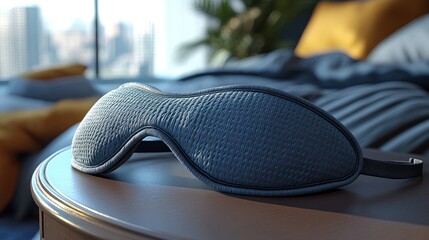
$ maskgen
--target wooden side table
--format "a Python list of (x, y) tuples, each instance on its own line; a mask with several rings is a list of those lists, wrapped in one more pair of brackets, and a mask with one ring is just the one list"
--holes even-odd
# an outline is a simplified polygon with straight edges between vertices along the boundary
[[(32, 183), (33, 196), (40, 209), (40, 219), (41, 239), (140, 239), (151, 238), (174, 239), (345, 239), (429, 239), (429, 169), (426, 163), (423, 179), (395, 180), (361, 176), (353, 183), (341, 189), (316, 195), (284, 198), (247, 197), (216, 192), (201, 182), (188, 172), (172, 154), (135, 154), (132, 159), (113, 172), (102, 176), (94, 176), (75, 171), (70, 165), (72, 151), (68, 148), (55, 154), (40, 165), (33, 176)], [(393, 159), (409, 158), (408, 156), (371, 151), (372, 155), (387, 156)]]

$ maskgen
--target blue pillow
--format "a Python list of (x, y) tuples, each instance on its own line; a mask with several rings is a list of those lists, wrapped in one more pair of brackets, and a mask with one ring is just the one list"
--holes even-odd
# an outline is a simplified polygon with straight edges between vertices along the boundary
[(56, 101), (64, 99), (72, 99), (90, 97), (94, 96), (101, 95), (99, 91), (95, 88), (87, 78), (81, 75), (77, 76), (63, 77), (53, 80), (45, 81), (36, 80), (32, 80), (18, 77), (10, 79), (9, 84), (9, 93), (12, 94), (30, 98), (48, 101)]
[(397, 31), (377, 45), (368, 57), (368, 61), (378, 64), (397, 64), (421, 62), (424, 61), (429, 62), (429, 13), (423, 16), (406, 25)]

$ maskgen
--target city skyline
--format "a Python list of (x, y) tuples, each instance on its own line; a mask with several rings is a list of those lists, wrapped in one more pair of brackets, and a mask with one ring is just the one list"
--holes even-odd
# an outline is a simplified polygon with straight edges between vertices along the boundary
[[(100, 53), (101, 75), (105, 77), (150, 75), (154, 74), (161, 75), (174, 75), (192, 68), (204, 66), (204, 53), (198, 56), (186, 66), (186, 60), (181, 64), (173, 63), (174, 55), (179, 45), (191, 37), (202, 33), (202, 28), (198, 29), (178, 27), (181, 22), (193, 25), (196, 16), (189, 15), (191, 4), (184, 6), (176, 3), (165, 8), (157, 18), (164, 20), (154, 23), (142, 17), (134, 20), (134, 22), (123, 20), (120, 16), (110, 20), (110, 24), (105, 24), (100, 15)], [(13, 37), (12, 31), (5, 30), (5, 28), (13, 28), (10, 19), (16, 17), (12, 9), (38, 9), (38, 20), (26, 18), (21, 14), (21, 23), (30, 23), (39, 22), (41, 27), (28, 29), (26, 36), (34, 36), (25, 41), (35, 43), (34, 38), (40, 39), (40, 54), (28, 52), (32, 55), (38, 55), (37, 64), (24, 65), (28, 68), (36, 66), (44, 66), (53, 65), (57, 63), (77, 61), (87, 64), (91, 67), (94, 63), (94, 39), (93, 20), (86, 21), (78, 16), (63, 26), (62, 31), (52, 31), (45, 24), (43, 10), (38, 6), (33, 5), (11, 8), (7, 13), (1, 12), (0, 31), (5, 32), (0, 39), (0, 49), (12, 52), (13, 46), (4, 39)], [(29, 69), (24, 69), (15, 64), (15, 71), (5, 71), (0, 69), (0, 76), (7, 77)], [(13, 65), (12, 57), (5, 61), (6, 57), (3, 53), (0, 57), (0, 65), (6, 62)], [(177, 7), (182, 8), (184, 12), (175, 12)], [(182, 34), (178, 33), (176, 29), (182, 29)], [(20, 55), (15, 50), (14, 55)], [(168, 15), (173, 17), (164, 18)], [(145, 70), (145, 75), (141, 72)]]

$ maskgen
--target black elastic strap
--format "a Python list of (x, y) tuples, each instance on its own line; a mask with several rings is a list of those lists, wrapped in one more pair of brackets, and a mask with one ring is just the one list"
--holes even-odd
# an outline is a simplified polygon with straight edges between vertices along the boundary
[(396, 179), (409, 178), (421, 177), (423, 170), (423, 161), (415, 158), (411, 158), (407, 161), (393, 161), (379, 160), (363, 157), (363, 168), (361, 174), (379, 177)]
[[(411, 158), (407, 161), (400, 161), (380, 160), (364, 157), (363, 160), (363, 167), (361, 171), (361, 174), (379, 177), (397, 179), (410, 178), (421, 177), (423, 170), (423, 161), (419, 160), (420, 159)], [(164, 142), (157, 140), (153, 141), (144, 141), (140, 144), (136, 148), (135, 152), (170, 152), (169, 148)]]

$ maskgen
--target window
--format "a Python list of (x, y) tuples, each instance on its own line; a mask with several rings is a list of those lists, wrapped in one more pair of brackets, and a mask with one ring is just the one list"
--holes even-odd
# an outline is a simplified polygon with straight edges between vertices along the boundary
[[(113, 79), (134, 77), (162, 77), (171, 78), (203, 68), (206, 64), (206, 53), (202, 51), (189, 57), (185, 60), (177, 58), (179, 48), (183, 43), (202, 37), (206, 26), (204, 18), (193, 9), (193, 0), (144, 0), (140, 1), (126, 0), (99, 0), (97, 5), (93, 1), (82, 0), (66, 1), (44, 0), (17, 0), (3, 3), (0, 12), (0, 78), (5, 79), (31, 69), (74, 62), (79, 62), (88, 65), (87, 74), (91, 77), (97, 77), (103, 79)], [(96, 12), (98, 16), (98, 34), (96, 34), (95, 21)], [(98, 36), (98, 49), (94, 46)]]
[(177, 59), (177, 52), (181, 45), (194, 39), (201, 37), (205, 29), (204, 18), (196, 13), (192, 6), (194, 0), (149, 0), (142, 1), (128, 0), (99, 0), (100, 36), (100, 77), (104, 78), (126, 76), (158, 76), (173, 77), (205, 66), (205, 57), (204, 52), (193, 55), (186, 61)]

